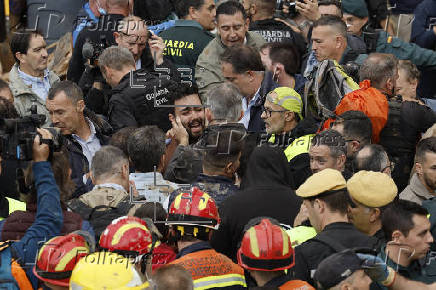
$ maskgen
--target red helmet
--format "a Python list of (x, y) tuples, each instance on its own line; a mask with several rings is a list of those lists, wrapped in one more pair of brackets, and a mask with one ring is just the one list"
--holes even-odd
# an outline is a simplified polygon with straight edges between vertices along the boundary
[(219, 226), (220, 220), (216, 204), (214, 200), (206, 193), (193, 186), (189, 192), (183, 192), (178, 195), (172, 203), (170, 207), (168, 219), (168, 224), (182, 225), (199, 226), (216, 230)]
[(75, 233), (71, 233), (64, 236), (58, 236), (51, 239), (44, 244), (39, 251), (36, 264), (33, 268), (34, 274), (41, 280), (55, 285), (68, 287), (72, 271), (75, 266), (81, 258), (91, 253), (90, 246), (86, 240), (82, 235)]
[(275, 271), (288, 269), (294, 266), (294, 253), (289, 236), (276, 220), (268, 218), (256, 218), (248, 223), (237, 254), (238, 264), (242, 267), (249, 270), (270, 271)]
[(145, 221), (137, 217), (125, 216), (116, 219), (105, 229), (100, 237), (99, 245), (102, 248), (112, 252), (132, 252), (141, 255), (146, 254), (151, 252), (153, 247), (153, 237)]

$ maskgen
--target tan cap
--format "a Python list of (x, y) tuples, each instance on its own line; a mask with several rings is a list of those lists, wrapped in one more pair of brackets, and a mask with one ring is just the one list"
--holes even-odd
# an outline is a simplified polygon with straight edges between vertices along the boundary
[(297, 195), (304, 198), (317, 196), (327, 191), (331, 191), (338, 190), (346, 188), (346, 182), (342, 174), (337, 170), (328, 168), (314, 174), (307, 179), (296, 191)]
[(391, 177), (386, 174), (381, 172), (365, 171), (359, 171), (350, 178), (347, 183), (347, 188), (351, 197), (358, 202), (368, 207), (382, 207), (392, 202), (396, 197), (398, 190), (396, 185)]

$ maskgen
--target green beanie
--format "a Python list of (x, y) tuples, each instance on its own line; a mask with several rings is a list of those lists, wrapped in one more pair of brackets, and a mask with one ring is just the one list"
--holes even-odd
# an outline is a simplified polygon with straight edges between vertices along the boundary
[(342, 10), (344, 14), (350, 14), (357, 17), (362, 18), (368, 17), (369, 13), (364, 0), (342, 0)]

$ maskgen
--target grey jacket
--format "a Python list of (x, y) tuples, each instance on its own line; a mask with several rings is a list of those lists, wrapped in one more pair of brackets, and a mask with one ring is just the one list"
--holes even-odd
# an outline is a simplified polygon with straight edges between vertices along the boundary
[(427, 188), (422, 184), (418, 177), (417, 173), (414, 173), (414, 174), (411, 179), (409, 185), (400, 193), (399, 198), (404, 200), (408, 200), (419, 204), (422, 205), (422, 202), (435, 196), (428, 192)]
[[(44, 114), (46, 118), (43, 128), (49, 126), (51, 122), (48, 110), (46, 108), (44, 101), (39, 98), (23, 81), (20, 77), (18, 71), (18, 65), (16, 62), (9, 73), (10, 88), (14, 97), (14, 104), (20, 116), (25, 116), (30, 114), (30, 109), (33, 104), (37, 104), (37, 114)], [(51, 86), (60, 80), (56, 74), (49, 70), (49, 81)]]
[[(224, 52), (226, 48), (222, 42), (220, 37), (218, 34), (204, 49), (202, 53), (199, 56), (196, 64), (195, 73), (195, 77), (199, 90), (200, 95), (203, 101), (205, 101), (205, 93), (215, 86), (225, 81), (225, 80), (222, 74), (220, 62), (220, 55)], [(246, 37), (246, 45), (256, 47), (258, 50), (265, 42), (264, 38), (257, 32), (247, 32)]]

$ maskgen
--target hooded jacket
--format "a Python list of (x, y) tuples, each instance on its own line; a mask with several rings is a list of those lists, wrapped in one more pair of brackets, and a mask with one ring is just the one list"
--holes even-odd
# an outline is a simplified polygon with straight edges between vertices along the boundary
[(243, 235), (243, 231), (245, 226), (250, 219), (261, 216), (271, 217), (284, 224), (292, 225), (295, 218), (299, 211), (301, 203), (301, 199), (297, 197), (291, 188), (292, 182), (292, 178), (286, 157), (281, 149), (267, 146), (261, 146), (254, 149), (250, 157), (246, 172), (241, 184), (241, 190), (224, 201), (220, 208), (221, 223), (219, 229), (212, 235), (211, 244), (214, 249), (226, 255), (235, 261), (238, 245)]

